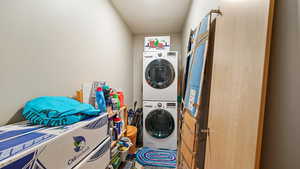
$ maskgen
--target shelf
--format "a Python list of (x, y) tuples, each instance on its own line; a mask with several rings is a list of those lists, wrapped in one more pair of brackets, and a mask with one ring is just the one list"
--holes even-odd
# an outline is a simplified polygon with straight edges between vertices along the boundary
[[(117, 140), (113, 141), (112, 140), (111, 147), (115, 147), (117, 143), (125, 133), (127, 128), (127, 106), (125, 105), (121, 107), (120, 110), (116, 110), (112, 111), (111, 109), (109, 110), (108, 111), (108, 118), (111, 119), (117, 115), (119, 114), (122, 119), (124, 120), (125, 124), (125, 125), (122, 132), (121, 133), (118, 137)], [(124, 115), (120, 113), (123, 112), (124, 112)]]
[(122, 106), (119, 111), (124, 111), (127, 107), (128, 106)]
[(123, 137), (126, 131), (126, 129), (124, 129), (120, 135), (119, 135), (117, 140), (112, 141), (111, 146), (111, 148), (116, 146), (117, 142)]

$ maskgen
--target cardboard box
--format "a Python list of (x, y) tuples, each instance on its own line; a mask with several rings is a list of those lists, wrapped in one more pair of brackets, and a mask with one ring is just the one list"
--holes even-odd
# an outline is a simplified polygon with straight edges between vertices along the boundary
[(91, 153), (75, 167), (72, 169), (106, 169), (110, 162), (110, 150), (111, 140), (109, 137), (105, 140)]
[(144, 45), (144, 49), (145, 53), (147, 51), (153, 52), (160, 51), (169, 51), (170, 49), (170, 36), (156, 36), (154, 37), (145, 37)]
[(105, 83), (107, 82), (101, 81), (93, 81), (95, 82), (90, 82), (82, 84), (81, 91), (82, 89), (82, 102), (85, 103), (90, 104), (97, 108), (98, 108), (96, 102), (96, 90), (98, 87), (102, 87), (107, 84)]
[(100, 116), (83, 121), (69, 126), (53, 127), (47, 128), (39, 126), (31, 126), (23, 122), (8, 126), (0, 127), (0, 168), (5, 169), (70, 169), (75, 166), (85, 157), (97, 147), (104, 139), (108, 137), (107, 131), (108, 129), (108, 117), (106, 112)]

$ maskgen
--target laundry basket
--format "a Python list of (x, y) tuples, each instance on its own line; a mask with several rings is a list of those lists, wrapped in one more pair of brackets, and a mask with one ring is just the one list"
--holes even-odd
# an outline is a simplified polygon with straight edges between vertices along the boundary
[(131, 141), (133, 145), (131, 146), (129, 150), (129, 154), (133, 154), (135, 153), (137, 149), (136, 146), (137, 132), (137, 128), (134, 126), (127, 126), (127, 133), (126, 137), (128, 137)]

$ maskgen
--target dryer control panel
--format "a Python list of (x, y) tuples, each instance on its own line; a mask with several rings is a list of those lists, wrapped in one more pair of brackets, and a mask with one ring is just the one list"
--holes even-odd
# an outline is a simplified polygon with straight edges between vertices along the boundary
[(169, 59), (173, 58), (171, 59), (176, 59), (178, 54), (178, 52), (176, 51), (163, 51), (159, 52), (144, 52), (143, 57), (144, 55), (144, 59), (160, 59), (158, 58), (163, 59), (163, 58), (165, 59), (169, 58)]
[(144, 108), (159, 109), (176, 109), (177, 107), (177, 103), (175, 102), (152, 102), (148, 101), (150, 102), (144, 102), (143, 108), (144, 106)]

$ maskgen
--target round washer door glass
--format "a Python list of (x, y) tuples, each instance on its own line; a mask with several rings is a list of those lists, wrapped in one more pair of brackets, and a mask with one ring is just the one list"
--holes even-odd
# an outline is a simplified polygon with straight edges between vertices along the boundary
[(163, 89), (169, 87), (173, 82), (175, 78), (175, 71), (171, 63), (168, 61), (164, 59), (155, 59), (157, 60), (153, 60), (147, 67), (145, 73), (145, 77), (148, 84), (154, 88), (159, 89)]
[(147, 132), (153, 137), (161, 139), (166, 138), (172, 134), (175, 128), (175, 123), (174, 119), (171, 114), (167, 111), (162, 109), (158, 109), (151, 111), (146, 118), (145, 123), (145, 127)]

